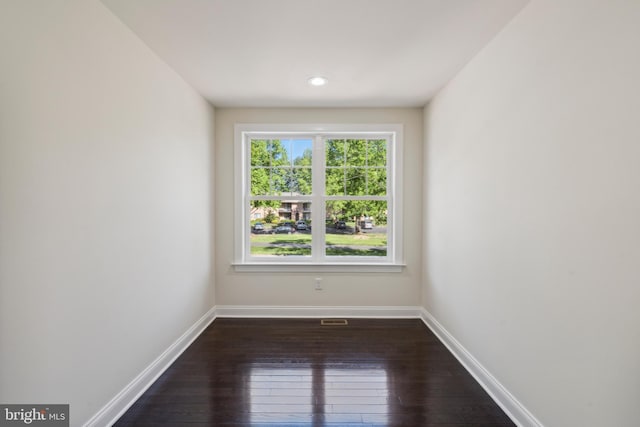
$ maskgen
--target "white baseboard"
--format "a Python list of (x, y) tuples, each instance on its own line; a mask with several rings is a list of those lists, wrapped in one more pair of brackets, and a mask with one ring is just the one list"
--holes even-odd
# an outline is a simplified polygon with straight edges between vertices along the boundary
[(216, 317), (216, 310), (214, 306), (206, 313), (180, 337), (134, 379), (97, 413), (88, 421), (84, 425), (84, 427), (100, 427), (113, 425), (133, 404), (189, 346), (204, 330)]
[(415, 306), (343, 306), (328, 307), (314, 306), (240, 306), (224, 305), (216, 307), (216, 317), (264, 318), (333, 318), (337, 317), (352, 318), (419, 318), (422, 308)]
[(426, 309), (422, 308), (420, 317), (427, 326), (449, 350), (484, 389), (489, 395), (503, 410), (511, 419), (514, 423), (520, 427), (543, 427), (543, 425), (485, 368), (429, 313)]

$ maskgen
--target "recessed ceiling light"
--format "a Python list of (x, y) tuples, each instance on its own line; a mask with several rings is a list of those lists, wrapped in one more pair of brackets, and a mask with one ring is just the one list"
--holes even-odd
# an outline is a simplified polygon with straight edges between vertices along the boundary
[(319, 76), (316, 76), (312, 77), (307, 80), (308, 84), (312, 85), (313, 86), (323, 86), (327, 84), (328, 83), (328, 79), (324, 77)]

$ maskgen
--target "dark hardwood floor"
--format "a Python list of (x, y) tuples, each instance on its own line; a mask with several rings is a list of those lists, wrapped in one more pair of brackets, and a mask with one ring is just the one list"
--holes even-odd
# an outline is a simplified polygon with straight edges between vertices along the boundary
[(302, 426), (439, 426), (443, 427), (514, 426), (510, 420), (422, 322), (416, 319), (389, 320), (349, 319), (349, 326), (320, 326), (320, 319), (242, 319), (218, 318), (120, 419), (116, 426)]

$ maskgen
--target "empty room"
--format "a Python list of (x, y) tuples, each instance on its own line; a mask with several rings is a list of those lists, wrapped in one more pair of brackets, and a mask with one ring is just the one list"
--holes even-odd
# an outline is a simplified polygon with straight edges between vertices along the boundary
[(0, 424), (10, 426), (412, 426), (632, 427), (640, 417), (640, 0), (0, 0)]

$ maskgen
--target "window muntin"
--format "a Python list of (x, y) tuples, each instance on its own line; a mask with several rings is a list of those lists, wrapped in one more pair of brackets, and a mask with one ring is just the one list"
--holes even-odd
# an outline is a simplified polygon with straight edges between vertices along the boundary
[[(236, 125), (236, 137), (239, 145), (236, 158), (244, 172), (236, 184), (238, 207), (244, 225), (236, 229), (241, 240), (236, 248), (236, 265), (298, 264), (305, 265), (336, 264), (375, 265), (401, 265), (401, 237), (399, 229), (398, 202), (401, 198), (395, 173), (399, 164), (398, 147), (401, 140), (401, 125), (364, 125), (362, 131), (352, 130), (350, 125), (331, 125), (320, 131), (300, 131), (303, 125)], [(275, 228), (288, 222), (292, 226), (291, 234), (285, 229), (275, 234)], [(336, 221), (344, 221), (346, 228), (337, 233), (334, 226)], [(307, 230), (296, 230), (296, 221), (305, 221)], [(254, 222), (262, 222), (263, 229), (254, 232)], [(341, 128), (332, 132), (331, 127)]]

